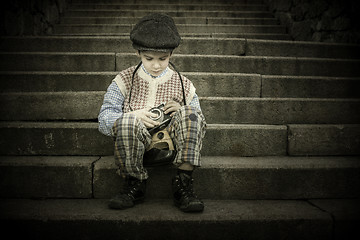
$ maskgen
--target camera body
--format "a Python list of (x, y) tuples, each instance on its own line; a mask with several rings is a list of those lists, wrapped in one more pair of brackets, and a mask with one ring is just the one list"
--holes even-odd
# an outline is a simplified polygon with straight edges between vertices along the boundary
[(158, 116), (154, 117), (149, 117), (153, 120), (159, 122), (159, 125), (149, 129), (149, 133), (152, 135), (157, 132), (163, 130), (170, 122), (171, 118), (170, 114), (165, 114), (164, 112), (164, 108), (165, 104), (163, 103), (158, 106), (153, 108), (152, 107), (149, 111), (152, 113), (154, 113)]

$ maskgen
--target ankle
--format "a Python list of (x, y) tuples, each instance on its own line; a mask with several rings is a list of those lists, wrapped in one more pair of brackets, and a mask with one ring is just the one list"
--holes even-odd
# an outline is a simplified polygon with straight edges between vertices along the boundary
[(193, 171), (195, 167), (191, 164), (186, 162), (184, 163), (182, 163), (178, 168), (178, 170)]
[(188, 175), (188, 176), (192, 177), (193, 170), (185, 170), (178, 168), (177, 171), (177, 175), (184, 174)]

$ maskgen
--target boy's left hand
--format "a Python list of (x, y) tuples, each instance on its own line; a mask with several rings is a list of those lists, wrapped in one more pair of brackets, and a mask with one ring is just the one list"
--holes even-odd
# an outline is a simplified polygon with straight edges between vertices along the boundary
[(181, 108), (181, 105), (177, 102), (172, 100), (172, 101), (167, 102), (165, 106), (164, 107), (164, 113), (166, 114), (171, 113), (170, 116), (172, 117), (175, 113), (175, 112)]

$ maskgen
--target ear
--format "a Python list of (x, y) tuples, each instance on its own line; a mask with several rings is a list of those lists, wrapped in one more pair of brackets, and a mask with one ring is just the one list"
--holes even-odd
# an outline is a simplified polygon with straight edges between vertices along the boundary
[(140, 51), (139, 49), (136, 53), (137, 56), (140, 57)]

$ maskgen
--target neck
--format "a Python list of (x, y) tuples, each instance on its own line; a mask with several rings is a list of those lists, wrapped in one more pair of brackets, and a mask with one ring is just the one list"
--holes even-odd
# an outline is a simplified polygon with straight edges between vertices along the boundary
[(143, 64), (141, 66), (144, 72), (148, 75), (155, 79), (155, 78), (159, 78), (166, 74), (167, 70), (168, 72), (168, 66), (160, 75), (156, 76), (151, 75), (145, 68)]

